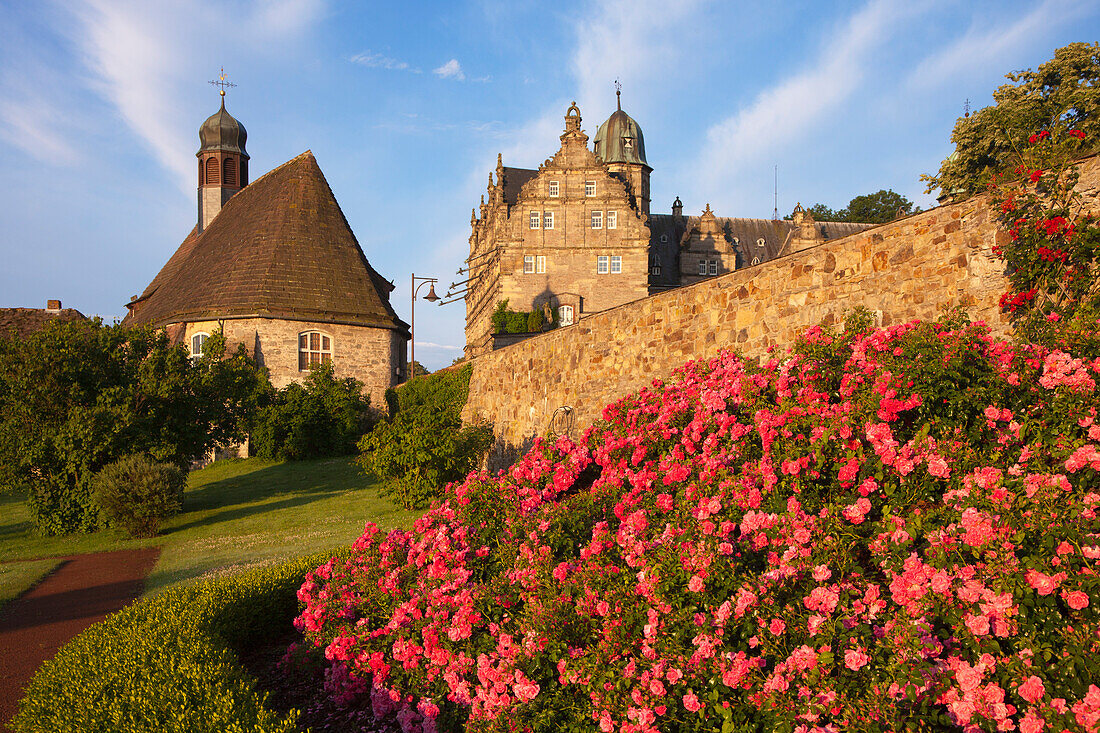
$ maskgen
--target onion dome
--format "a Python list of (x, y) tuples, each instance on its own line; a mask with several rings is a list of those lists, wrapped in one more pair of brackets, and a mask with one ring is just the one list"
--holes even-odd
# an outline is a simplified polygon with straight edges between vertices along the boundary
[(245, 127), (225, 110), (223, 95), (220, 110), (205, 120), (199, 130), (200, 144), (200, 153), (207, 151), (222, 151), (235, 153), (248, 157), (245, 149), (247, 134)]
[(623, 163), (648, 165), (645, 155), (643, 134), (638, 123), (621, 109), (620, 94), (617, 90), (617, 109), (599, 128), (595, 138), (595, 152), (606, 163)]

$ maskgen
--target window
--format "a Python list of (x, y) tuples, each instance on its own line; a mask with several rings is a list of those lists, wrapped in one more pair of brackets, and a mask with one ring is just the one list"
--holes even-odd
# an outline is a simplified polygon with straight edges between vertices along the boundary
[(559, 325), (564, 326), (572, 325), (574, 321), (574, 310), (572, 306), (568, 305), (564, 305), (559, 307), (558, 311)]
[(206, 160), (206, 184), (218, 184), (220, 179), (220, 169), (218, 161), (216, 157), (212, 156)]
[(609, 258), (606, 256), (597, 256), (597, 274), (608, 274), (609, 270)]
[(757, 265), (761, 262), (760, 261), (759, 257), (754, 257), (751, 263), (753, 265)]
[(527, 274), (534, 273), (535, 263), (535, 256), (524, 256), (524, 273)]
[(554, 216), (553, 212), (544, 212), (543, 217), (543, 229), (554, 229)]
[(700, 260), (699, 265), (699, 275), (707, 275), (707, 260)]
[(718, 264), (719, 264), (718, 260), (710, 260), (708, 264), (709, 264), (709, 274), (714, 275), (718, 274)]
[(618, 274), (622, 272), (622, 260), (621, 256), (611, 256), (610, 260), (610, 264), (611, 274)]
[(660, 239), (661, 243), (667, 243), (668, 241), (668, 235), (666, 234), (661, 234)]
[(192, 335), (191, 340), (191, 351), (190, 355), (192, 359), (200, 359), (204, 354), (204, 347), (209, 335), (204, 332), (199, 332)]
[(308, 371), (313, 365), (332, 362), (332, 342), (330, 336), (316, 331), (311, 331), (299, 334), (299, 371)]
[(603, 211), (592, 211), (590, 220), (591, 228), (595, 229), (599, 229), (603, 228)]
[(585, 181), (585, 196), (590, 197), (595, 196), (595, 181)]
[(764, 247), (765, 245), (765, 239), (761, 237), (761, 238), (758, 239), (756, 243), (758, 247)]
[(225, 184), (231, 186), (237, 185), (236, 164), (235, 159), (231, 157), (227, 157), (223, 162), (223, 174), (222, 179)]
[(650, 259), (650, 273), (655, 276), (660, 276), (662, 268), (661, 267), (661, 262), (660, 258), (657, 254), (653, 254)]
[(529, 218), (529, 229), (536, 229), (540, 228), (540, 213), (536, 211), (531, 211)]
[(606, 224), (608, 229), (617, 229), (617, 211), (608, 211), (606, 218)]
[(554, 197), (559, 197), (559, 182), (555, 180), (548, 183), (548, 192), (549, 196)]
[(546, 272), (546, 256), (536, 256), (535, 272), (541, 274)]

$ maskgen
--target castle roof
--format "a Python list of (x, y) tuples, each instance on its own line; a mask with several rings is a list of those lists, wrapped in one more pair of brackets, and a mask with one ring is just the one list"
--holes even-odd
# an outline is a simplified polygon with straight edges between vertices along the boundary
[(193, 230), (142, 294), (131, 302), (123, 324), (160, 326), (186, 321), (261, 317), (383, 327), (407, 332), (408, 326), (397, 317), (387, 298), (394, 287), (370, 266), (312, 153), (308, 151), (273, 170), (233, 195), (201, 234)]
[(594, 142), (595, 151), (605, 163), (623, 163), (648, 165), (646, 160), (643, 135), (640, 127), (636, 121), (621, 109), (620, 104), (616, 111), (599, 127)]
[(538, 175), (538, 170), (512, 167), (503, 167), (504, 177), (504, 188), (503, 193), (504, 201), (510, 206), (515, 205), (518, 201), (519, 196), (523, 185)]
[(87, 319), (80, 311), (70, 308), (44, 309), (15, 307), (17, 308), (0, 308), (0, 338), (11, 337), (24, 338), (44, 329), (51, 323), (64, 323)]

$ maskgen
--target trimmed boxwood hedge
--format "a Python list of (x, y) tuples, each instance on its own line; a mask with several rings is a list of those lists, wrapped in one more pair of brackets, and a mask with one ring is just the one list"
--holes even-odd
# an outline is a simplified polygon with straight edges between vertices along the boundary
[(332, 556), (326, 553), (172, 589), (134, 604), (82, 632), (41, 667), (31, 681), (11, 726), (18, 732), (56, 731), (187, 732), (218, 731), (278, 733), (296, 731), (297, 710), (283, 715), (267, 705), (267, 694), (257, 688), (255, 679), (241, 664), (235, 652), (287, 631), (298, 609), (296, 594), (305, 574)]

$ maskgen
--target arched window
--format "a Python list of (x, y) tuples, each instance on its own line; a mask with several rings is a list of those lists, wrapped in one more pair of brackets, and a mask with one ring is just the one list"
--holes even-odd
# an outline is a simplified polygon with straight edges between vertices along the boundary
[(236, 163), (235, 159), (231, 157), (227, 157), (223, 162), (223, 173), (222, 180), (225, 185), (234, 186), (237, 184), (237, 176)]
[(205, 332), (198, 332), (192, 335), (190, 345), (190, 355), (192, 359), (200, 359), (204, 354), (204, 350), (205, 344), (209, 336), (209, 334)]
[(212, 156), (206, 160), (206, 179), (205, 183), (208, 185), (220, 183), (220, 175), (219, 164), (216, 157)]
[(298, 337), (299, 351), (299, 371), (307, 371), (314, 365), (326, 363), (330, 363), (332, 359), (332, 341), (330, 336), (317, 331), (301, 332)]
[(561, 326), (565, 326), (572, 325), (574, 321), (574, 310), (572, 305), (563, 305), (558, 308), (559, 324)]

